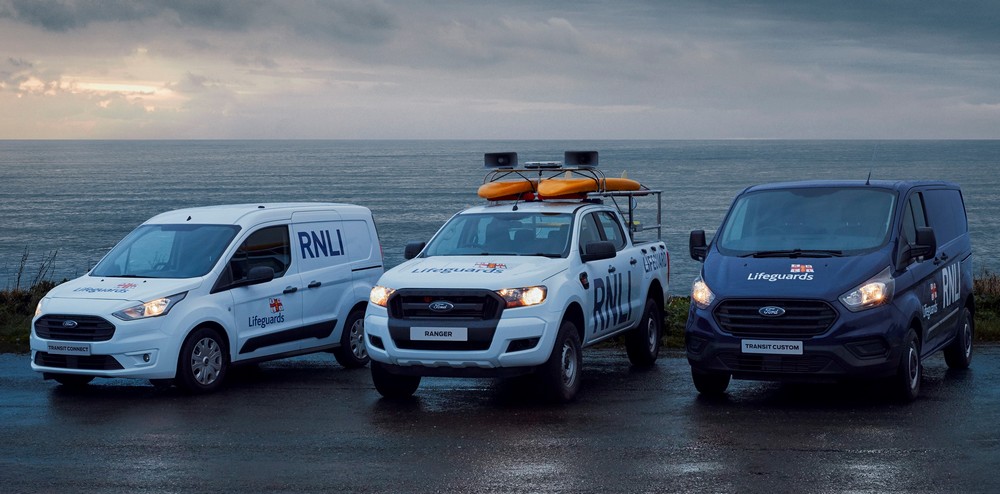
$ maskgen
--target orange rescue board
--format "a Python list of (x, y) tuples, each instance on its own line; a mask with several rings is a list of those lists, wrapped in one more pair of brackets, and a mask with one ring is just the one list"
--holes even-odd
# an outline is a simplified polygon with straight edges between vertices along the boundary
[(544, 198), (576, 197), (590, 192), (611, 191), (633, 191), (638, 190), (642, 187), (638, 181), (625, 178), (608, 178), (599, 180), (587, 178), (563, 178), (544, 180), (538, 186), (538, 194)]
[(505, 200), (511, 200), (519, 198), (522, 194), (534, 192), (538, 181), (536, 180), (511, 180), (507, 181), (497, 181), (486, 183), (480, 186), (478, 190), (479, 197), (492, 201)]

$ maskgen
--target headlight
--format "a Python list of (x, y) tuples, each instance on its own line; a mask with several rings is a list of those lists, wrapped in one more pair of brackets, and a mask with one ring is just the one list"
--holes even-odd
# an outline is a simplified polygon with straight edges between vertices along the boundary
[(894, 280), (891, 275), (889, 266), (880, 273), (848, 292), (839, 297), (840, 300), (849, 311), (856, 312), (886, 304), (891, 301), (894, 291)]
[(43, 299), (40, 299), (36, 306), (34, 317), (36, 317), (40, 316), (43, 312), (43, 302), (45, 302), (45, 298), (41, 298)]
[(375, 285), (370, 292), (370, 302), (381, 307), (386, 307), (389, 298), (395, 291), (395, 289)]
[(699, 309), (705, 309), (709, 307), (716, 297), (700, 275), (695, 280), (692, 286), (691, 299)]
[(122, 320), (127, 321), (160, 316), (167, 314), (172, 307), (186, 296), (186, 292), (181, 293), (164, 297), (150, 301), (115, 312), (112, 315)]
[(533, 287), (512, 288), (497, 290), (496, 293), (502, 297), (506, 302), (506, 307), (510, 308), (530, 306), (536, 305), (541, 303), (545, 300), (547, 293), (547, 288), (544, 286), (531, 286)]

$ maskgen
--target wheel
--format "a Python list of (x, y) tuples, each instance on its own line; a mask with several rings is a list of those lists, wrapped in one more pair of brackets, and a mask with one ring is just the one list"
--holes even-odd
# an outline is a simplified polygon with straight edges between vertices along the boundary
[(731, 379), (731, 374), (711, 373), (704, 373), (692, 369), (692, 379), (695, 386), (699, 393), (706, 395), (720, 395), (725, 393)]
[(181, 348), (178, 360), (178, 368), (176, 382), (178, 386), (190, 392), (197, 393), (206, 393), (214, 391), (222, 386), (228, 369), (229, 359), (226, 342), (216, 329), (201, 327), (192, 332), (187, 338)]
[(636, 328), (628, 332), (625, 338), (626, 349), (629, 360), (633, 366), (643, 368), (652, 367), (657, 359), (661, 344), (662, 324), (662, 317), (659, 307), (653, 299), (647, 299), (641, 321)]
[(364, 341), (364, 310), (356, 309), (351, 311), (345, 323), (344, 329), (340, 341), (340, 347), (334, 349), (333, 352), (335, 358), (339, 364), (346, 368), (358, 368), (363, 367), (370, 361), (367, 352)]
[(945, 348), (944, 353), (946, 363), (949, 368), (956, 369), (967, 369), (971, 363), (974, 331), (974, 319), (969, 310), (964, 308), (958, 323), (958, 330), (954, 341)]
[(371, 368), (372, 380), (377, 391), (386, 398), (395, 399), (407, 398), (413, 395), (419, 386), (421, 380), (421, 376), (414, 376), (400, 375), (389, 373), (380, 363), (372, 361)]
[(64, 374), (57, 374), (52, 376), (53, 379), (61, 385), (70, 388), (81, 388), (86, 386), (96, 377), (86, 375)]
[(904, 338), (897, 374), (891, 379), (891, 386), (896, 395), (903, 401), (912, 401), (918, 397), (922, 375), (919, 344), (915, 331), (911, 329)]
[(540, 368), (542, 386), (547, 396), (556, 403), (565, 403), (573, 400), (580, 387), (580, 374), (582, 367), (582, 355), (580, 339), (575, 324), (570, 321), (564, 321), (560, 327), (550, 358)]

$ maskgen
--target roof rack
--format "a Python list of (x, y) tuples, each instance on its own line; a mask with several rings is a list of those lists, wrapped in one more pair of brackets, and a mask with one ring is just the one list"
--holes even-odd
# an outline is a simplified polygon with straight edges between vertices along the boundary
[[(509, 201), (524, 201), (565, 200), (571, 199), (596, 200), (610, 199), (623, 217), (627, 218), (630, 237), (637, 233), (655, 229), (659, 240), (662, 235), (662, 191), (650, 189), (634, 180), (609, 178), (598, 167), (598, 151), (566, 151), (563, 162), (552, 161), (526, 162), (522, 167), (518, 167), (518, 157), (516, 152), (488, 153), (484, 154), (484, 164), (490, 170), (484, 178), (480, 191), (481, 196), (492, 202)], [(635, 209), (637, 205), (636, 197), (656, 196), (657, 211), (655, 225), (643, 226), (636, 220)], [(539, 193), (544, 181), (553, 179), (552, 185), (560, 178), (565, 184), (575, 178), (579, 189), (573, 187), (571, 193), (546, 197)], [(497, 195), (489, 196), (483, 195), (484, 186), (498, 182)], [(618, 203), (619, 197), (627, 197), (627, 207)], [(622, 185), (637, 188), (634, 190), (619, 190)]]

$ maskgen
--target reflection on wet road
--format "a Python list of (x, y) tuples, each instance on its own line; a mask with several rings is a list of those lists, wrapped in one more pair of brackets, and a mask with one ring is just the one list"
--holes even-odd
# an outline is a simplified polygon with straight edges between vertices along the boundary
[(188, 397), (173, 389), (158, 390), (139, 380), (100, 380), (80, 393), (65, 390), (29, 371), (27, 356), (0, 355), (0, 475), (2, 492), (211, 492), (269, 491), (410, 492), (443, 491), (508, 492), (893, 492), (998, 492), (1000, 464), (1000, 347), (980, 347), (968, 372), (949, 372), (939, 356), (927, 362), (921, 398), (911, 404), (895, 404), (876, 385), (789, 385), (734, 381), (727, 397), (715, 401), (699, 398), (690, 382), (689, 367), (680, 354), (669, 354), (652, 371), (633, 371), (617, 349), (586, 350), (583, 388), (576, 402), (563, 406), (540, 404), (529, 381), (425, 379), (415, 398), (404, 402), (383, 401), (372, 387), (367, 369), (344, 371), (326, 354), (270, 363), (237, 372), (230, 388), (211, 396)]

